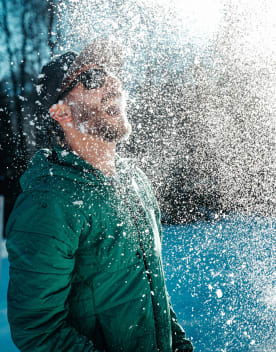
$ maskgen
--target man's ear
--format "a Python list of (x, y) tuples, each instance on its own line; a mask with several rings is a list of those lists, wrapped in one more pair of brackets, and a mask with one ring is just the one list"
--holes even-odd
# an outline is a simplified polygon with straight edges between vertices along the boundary
[(64, 102), (61, 101), (56, 104), (52, 105), (49, 110), (49, 113), (52, 118), (60, 123), (68, 122), (72, 122), (72, 119), (71, 110), (68, 104), (65, 102)]

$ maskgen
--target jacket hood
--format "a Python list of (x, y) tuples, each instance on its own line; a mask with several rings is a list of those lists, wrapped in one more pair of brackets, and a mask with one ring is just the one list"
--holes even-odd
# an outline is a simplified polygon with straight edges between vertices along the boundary
[[(53, 150), (47, 149), (41, 149), (34, 155), (20, 180), (20, 184), (23, 191), (31, 188), (34, 183), (43, 177), (53, 177), (53, 181), (54, 183), (57, 177), (64, 180), (69, 180), (80, 183), (89, 183), (90, 186), (97, 186), (100, 184), (105, 183), (114, 177), (106, 177), (100, 170), (96, 169), (80, 157), (74, 152), (66, 150), (59, 146), (56, 146)], [(129, 172), (130, 167), (127, 164), (123, 159), (116, 155), (116, 159), (117, 174)]]

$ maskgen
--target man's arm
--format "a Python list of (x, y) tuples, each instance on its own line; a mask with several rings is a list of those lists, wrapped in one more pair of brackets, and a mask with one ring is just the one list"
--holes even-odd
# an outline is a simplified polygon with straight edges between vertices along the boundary
[(177, 351), (182, 352), (189, 352), (193, 351), (193, 346), (190, 341), (185, 338), (185, 332), (181, 325), (178, 323), (176, 315), (170, 303), (171, 326), (172, 328), (172, 343), (173, 351), (175, 352)]
[(74, 228), (74, 219), (69, 223), (62, 201), (57, 201), (54, 195), (44, 195), (39, 199), (32, 193), (19, 199), (11, 217), (7, 229), (7, 246), (10, 264), (10, 278), (8, 294), (8, 315), (13, 341), (21, 351), (44, 351), (89, 352), (96, 351), (91, 341), (86, 337), (79, 334), (66, 320), (68, 313), (67, 300), (71, 286), (71, 277), (75, 262), (74, 255), (78, 245), (78, 229)]
[[(172, 333), (172, 342), (173, 352), (189, 352), (193, 351), (193, 346), (191, 342), (185, 338), (186, 336), (185, 332), (181, 325), (177, 322), (177, 317), (173, 309), (170, 301), (169, 300), (170, 308), (171, 323)], [(160, 235), (160, 241), (162, 241), (162, 233), (161, 216), (159, 207), (157, 203), (155, 201), (156, 217)]]
[[(177, 317), (173, 309), (169, 299), (170, 309), (171, 322), (172, 336), (172, 342), (173, 352), (189, 352), (193, 351), (193, 346), (190, 341), (185, 338), (185, 332), (181, 325), (177, 322)], [(155, 210), (155, 216), (160, 236), (160, 240), (162, 243), (162, 234), (161, 215), (159, 206), (156, 198), (152, 189), (152, 187), (149, 181), (143, 173), (141, 173), (143, 180), (144, 186), (146, 187), (147, 193), (150, 196), (152, 204)]]

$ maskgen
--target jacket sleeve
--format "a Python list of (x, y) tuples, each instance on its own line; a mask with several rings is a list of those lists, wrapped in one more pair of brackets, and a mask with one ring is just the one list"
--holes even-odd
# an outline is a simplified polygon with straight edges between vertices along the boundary
[[(185, 338), (185, 332), (181, 325), (177, 322), (177, 317), (173, 309), (170, 301), (169, 300), (170, 310), (171, 321), (172, 337), (172, 343), (173, 351), (179, 351), (188, 352), (193, 351), (193, 346), (190, 341)], [(162, 228), (160, 218), (161, 218), (160, 213), (158, 206), (156, 208), (156, 216), (160, 234), (160, 238), (162, 233)]]
[[(173, 309), (170, 301), (169, 300), (170, 310), (171, 321), (172, 337), (172, 343), (173, 351), (179, 351), (188, 352), (193, 351), (193, 346), (191, 342), (185, 338), (186, 335), (184, 330), (177, 320), (177, 317)], [(160, 239), (162, 242), (162, 234), (161, 215), (160, 210), (158, 205), (156, 201), (155, 202), (155, 209), (156, 209), (155, 213), (160, 235)], [(155, 198), (153, 195), (153, 199), (155, 200)]]
[[(177, 317), (173, 309), (169, 299), (170, 313), (171, 318), (172, 340), (172, 347), (173, 351), (178, 351), (189, 352), (193, 351), (193, 346), (191, 342), (185, 338), (185, 332), (181, 325), (177, 322)], [(157, 201), (151, 186), (149, 182), (145, 178), (145, 182), (147, 189), (147, 193), (150, 195), (152, 204), (155, 210), (156, 221), (160, 236), (160, 242), (162, 242), (162, 235), (161, 214), (160, 209)]]
[(178, 323), (176, 315), (170, 303), (171, 326), (172, 328), (172, 343), (173, 351), (183, 351), (188, 352), (193, 351), (193, 346), (190, 341), (185, 338), (185, 332), (181, 325)]
[(18, 199), (7, 226), (7, 247), (10, 264), (10, 279), (8, 293), (8, 317), (12, 338), (16, 346), (22, 351), (48, 352), (52, 351), (81, 352), (96, 351), (91, 341), (86, 337), (81, 335), (67, 322), (68, 308), (67, 300), (71, 286), (71, 279), (75, 261), (75, 253), (77, 248), (81, 224), (80, 219), (66, 213), (68, 205), (49, 194), (45, 194), (41, 197), (30, 193), (26, 195), (22, 194)]

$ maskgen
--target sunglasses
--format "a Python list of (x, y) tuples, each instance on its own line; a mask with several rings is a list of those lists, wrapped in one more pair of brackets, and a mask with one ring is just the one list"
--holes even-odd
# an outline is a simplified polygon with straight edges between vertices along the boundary
[(61, 94), (58, 99), (61, 99), (65, 97), (78, 83), (82, 83), (84, 87), (88, 90), (100, 88), (104, 85), (106, 75), (108, 74), (102, 69), (99, 68), (95, 69), (91, 69), (80, 73), (66, 89)]

